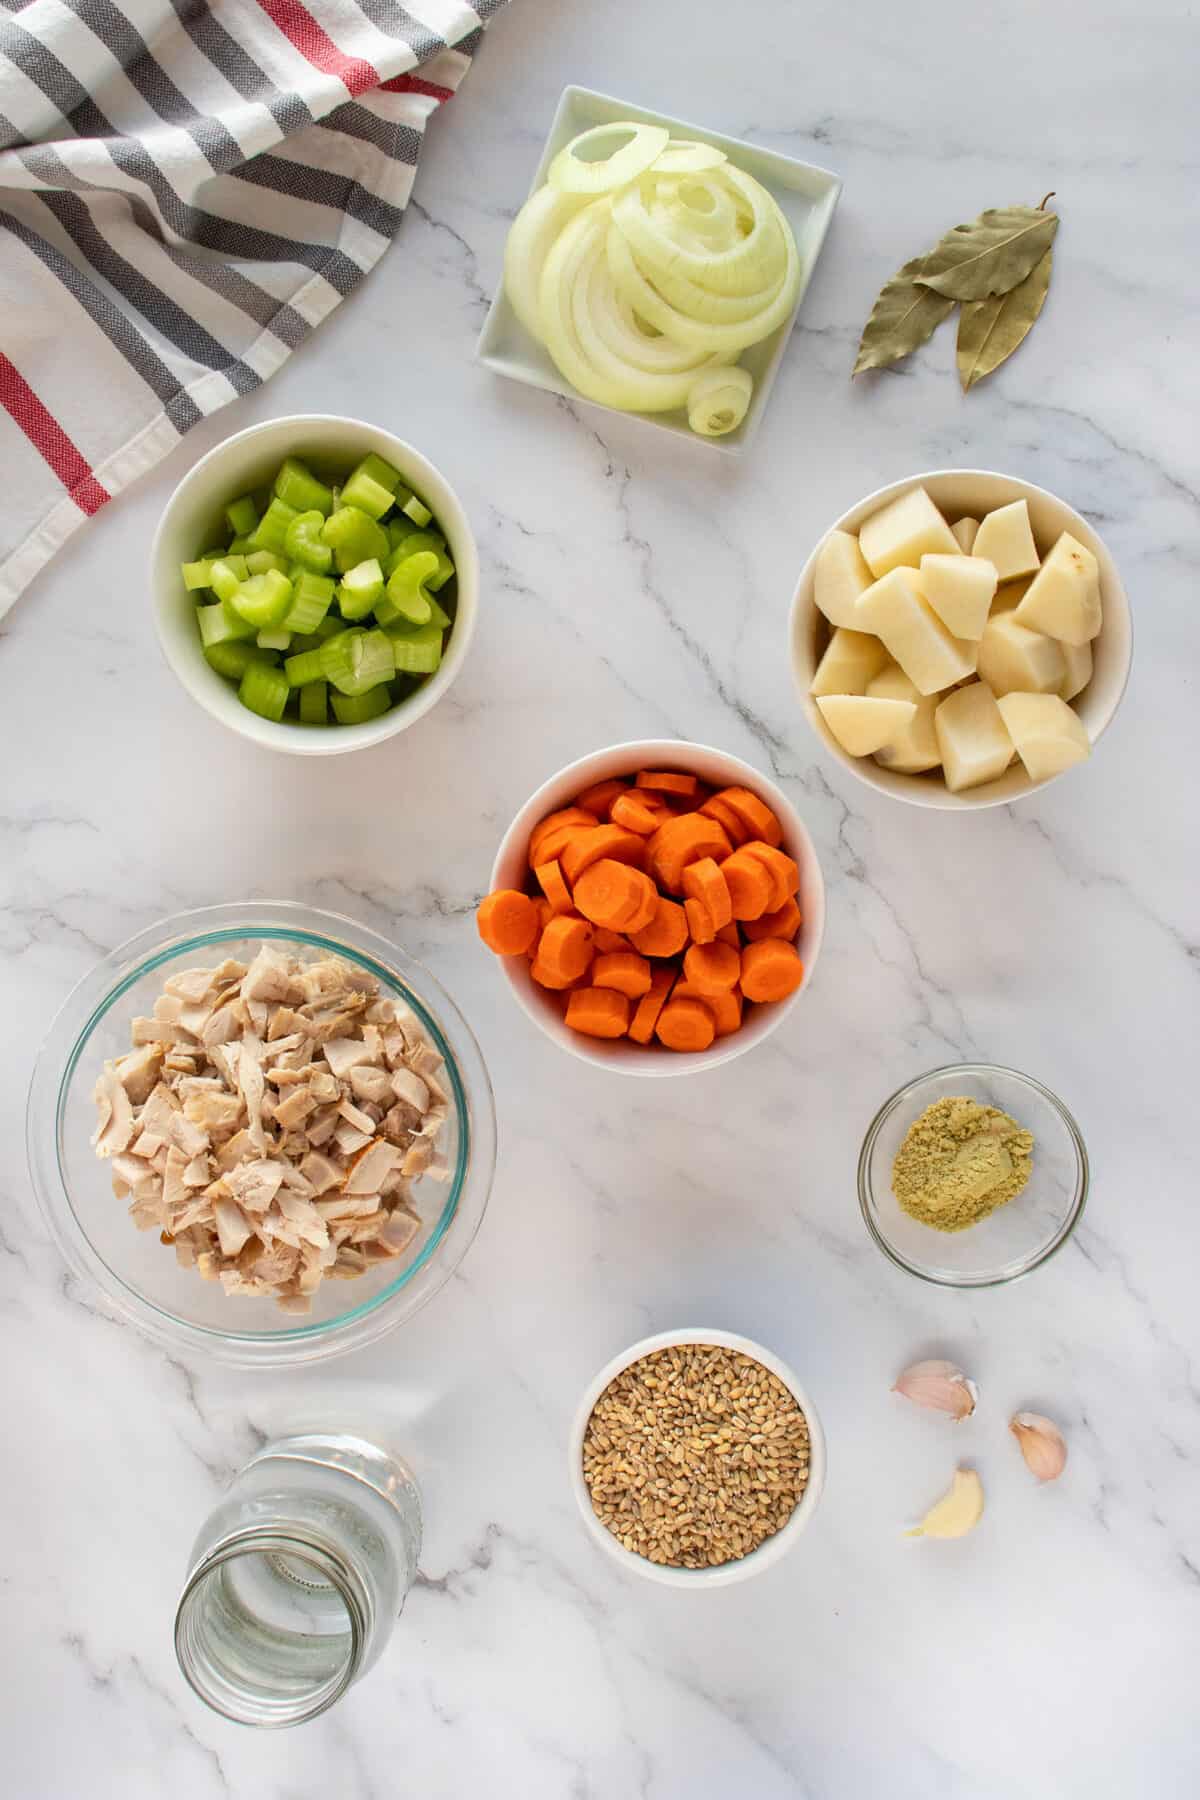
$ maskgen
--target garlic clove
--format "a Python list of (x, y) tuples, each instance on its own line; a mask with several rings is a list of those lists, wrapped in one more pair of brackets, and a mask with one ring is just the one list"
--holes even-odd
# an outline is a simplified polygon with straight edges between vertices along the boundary
[(1046, 1417), (1022, 1410), (1013, 1416), (1009, 1427), (1016, 1438), (1028, 1468), (1042, 1482), (1054, 1481), (1062, 1474), (1067, 1458), (1067, 1447), (1063, 1435), (1056, 1425)]
[(977, 1386), (949, 1361), (927, 1360), (912, 1365), (901, 1374), (892, 1390), (920, 1406), (948, 1413), (958, 1421), (969, 1417), (975, 1409), (978, 1397)]
[(952, 1487), (927, 1513), (919, 1526), (907, 1532), (905, 1536), (944, 1539), (960, 1538), (970, 1532), (979, 1521), (984, 1511), (984, 1496), (980, 1478), (974, 1470), (960, 1468), (955, 1471)]

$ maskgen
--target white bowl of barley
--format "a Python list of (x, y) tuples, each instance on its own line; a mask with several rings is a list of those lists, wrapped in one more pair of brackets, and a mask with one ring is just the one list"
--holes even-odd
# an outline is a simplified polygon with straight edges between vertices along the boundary
[[(693, 1328), (660, 1333), (639, 1341), (606, 1364), (586, 1390), (575, 1417), (569, 1441), (569, 1477), (586, 1531), (600, 1548), (629, 1571), (663, 1585), (696, 1589), (726, 1586), (758, 1574), (777, 1563), (790, 1550), (817, 1510), (825, 1480), (826, 1456), (823, 1431), (813, 1403), (791, 1369), (767, 1348), (741, 1335), (712, 1329)], [(773, 1375), (790, 1391), (806, 1421), (809, 1441), (809, 1469), (807, 1482), (787, 1521), (750, 1552), (714, 1566), (691, 1568), (657, 1562), (624, 1546), (597, 1514), (584, 1472), (584, 1446), (589, 1420), (606, 1389), (625, 1371), (660, 1350), (684, 1347), (709, 1346), (726, 1349), (752, 1360)]]

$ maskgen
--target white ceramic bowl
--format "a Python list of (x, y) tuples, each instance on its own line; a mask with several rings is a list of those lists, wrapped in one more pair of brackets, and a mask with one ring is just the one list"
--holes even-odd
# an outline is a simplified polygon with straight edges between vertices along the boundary
[[(569, 1439), (569, 1480), (587, 1531), (596, 1544), (629, 1571), (670, 1587), (700, 1589), (727, 1586), (759, 1574), (781, 1560), (810, 1522), (819, 1503), (826, 1475), (826, 1447), (821, 1423), (810, 1398), (785, 1362), (757, 1343), (734, 1333), (698, 1328), (663, 1332), (638, 1342), (606, 1364), (586, 1390), (575, 1417)], [(794, 1396), (807, 1421), (810, 1440), (809, 1478), (803, 1494), (786, 1524), (762, 1545), (737, 1561), (699, 1570), (665, 1567), (626, 1549), (596, 1516), (583, 1474), (582, 1451), (587, 1424), (602, 1393), (621, 1372), (648, 1355), (671, 1346), (698, 1344), (722, 1346), (753, 1359), (779, 1378)]]
[(799, 904), (803, 922), (797, 945), (805, 969), (801, 986), (783, 1002), (749, 1007), (741, 1029), (699, 1053), (673, 1053), (655, 1044), (643, 1047), (624, 1039), (609, 1041), (589, 1038), (566, 1027), (556, 996), (534, 982), (525, 957), (498, 958), (518, 1002), (529, 1017), (555, 1042), (580, 1059), (617, 1072), (643, 1076), (674, 1076), (714, 1067), (745, 1053), (773, 1031), (810, 986), (822, 941), (825, 917), (825, 889), (813, 842), (801, 818), (780, 789), (750, 765), (717, 749), (675, 740), (631, 741), (600, 750), (569, 765), (545, 782), (520, 809), (501, 841), (492, 872), (491, 888), (526, 888), (527, 850), (531, 830), (546, 815), (571, 803), (581, 791), (602, 780), (635, 774), (639, 769), (675, 769), (693, 773), (713, 787), (744, 786), (759, 795), (778, 817), (783, 830), (783, 849), (798, 862), (800, 873)]
[[(1129, 603), (1111, 554), (1087, 521), (1057, 496), (1017, 477), (981, 470), (938, 470), (915, 474), (866, 496), (828, 527), (855, 533), (871, 513), (914, 486), (923, 486), (951, 523), (963, 516), (980, 518), (988, 511), (1022, 498), (1027, 500), (1035, 539), (1043, 556), (1064, 529), (1093, 551), (1099, 563), (1103, 619), (1102, 631), (1093, 644), (1094, 672), (1089, 684), (1072, 703), (1094, 747), (1113, 718), (1127, 685), (1132, 655), (1132, 624)], [(866, 785), (913, 804), (942, 809), (976, 809), (1012, 802), (1048, 785), (1030, 780), (1019, 760), (998, 780), (958, 793), (950, 792), (937, 772), (922, 776), (902, 774), (882, 769), (872, 758), (853, 758), (838, 744), (808, 690), (832, 628), (816, 608), (813, 595), (816, 557), (827, 532), (822, 535), (801, 572), (790, 615), (790, 650), (793, 672), (808, 722), (830, 753)]]
[[(188, 693), (216, 719), (261, 746), (302, 755), (331, 755), (368, 747), (406, 729), (431, 709), (453, 683), (466, 657), (477, 617), (479, 579), (476, 543), (460, 500), (440, 471), (408, 443), (375, 424), (329, 415), (295, 415), (252, 426), (217, 445), (190, 470), (167, 502), (151, 552), (151, 583), (158, 632), (165, 658)], [(179, 567), (213, 539), (225, 505), (238, 495), (267, 482), (287, 454), (347, 470), (368, 451), (385, 458), (428, 505), (445, 536), (456, 571), (458, 600), (441, 667), (410, 696), (379, 718), (359, 725), (319, 728), (263, 719), (241, 704), (234, 685), (216, 673), (204, 659), (195, 618), (196, 595), (185, 592)]]

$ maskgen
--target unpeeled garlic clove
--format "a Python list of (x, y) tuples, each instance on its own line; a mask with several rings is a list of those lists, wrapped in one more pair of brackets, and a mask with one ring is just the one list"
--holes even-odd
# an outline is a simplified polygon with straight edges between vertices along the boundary
[(952, 1487), (927, 1513), (919, 1526), (907, 1532), (905, 1536), (944, 1539), (960, 1538), (970, 1532), (979, 1521), (984, 1511), (984, 1496), (980, 1478), (974, 1470), (960, 1468), (955, 1471)]
[(912, 1365), (901, 1374), (892, 1390), (920, 1406), (948, 1413), (957, 1420), (969, 1417), (974, 1411), (978, 1397), (977, 1386), (949, 1361), (927, 1360)]
[(1063, 1435), (1056, 1425), (1046, 1417), (1022, 1410), (1013, 1416), (1009, 1427), (1016, 1438), (1028, 1468), (1042, 1482), (1054, 1481), (1062, 1474), (1067, 1458), (1067, 1447)]

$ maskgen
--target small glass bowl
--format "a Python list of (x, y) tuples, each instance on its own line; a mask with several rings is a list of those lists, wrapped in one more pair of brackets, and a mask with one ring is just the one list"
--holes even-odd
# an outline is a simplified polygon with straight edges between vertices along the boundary
[[(1077, 1123), (1061, 1101), (1040, 1082), (1008, 1068), (984, 1064), (960, 1064), (937, 1069), (900, 1088), (880, 1109), (866, 1133), (858, 1165), (858, 1193), (864, 1220), (877, 1245), (892, 1262), (921, 1279), (944, 1286), (967, 1288), (1000, 1285), (1026, 1276), (1065, 1244), (1083, 1211), (1090, 1183), (1087, 1151)], [(935, 1101), (960, 1095), (1003, 1110), (1034, 1135), (1031, 1179), (1019, 1195), (974, 1226), (950, 1234), (922, 1224), (902, 1210), (892, 1191), (892, 1168), (896, 1154), (911, 1124)]]
[[(33, 1187), (51, 1232), (71, 1269), (99, 1287), (110, 1312), (161, 1342), (241, 1366), (278, 1366), (313, 1361), (369, 1344), (413, 1315), (447, 1280), (471, 1244), (482, 1219), (495, 1167), (496, 1131), (491, 1085), (476, 1040), (452, 1001), (423, 966), (376, 933), (342, 916), (287, 902), (257, 901), (214, 906), (174, 915), (132, 938), (101, 961), (72, 992), (56, 1018), (35, 1064), (27, 1112), (27, 1149)], [(92, 1088), (104, 1062), (129, 1051), (131, 1019), (150, 1014), (168, 974), (232, 956), (248, 962), (264, 940), (285, 952), (333, 954), (375, 976), (383, 992), (411, 1006), (444, 1059), (451, 1106), (440, 1144), (451, 1173), (447, 1183), (423, 1177), (412, 1189), (423, 1227), (404, 1256), (370, 1268), (355, 1281), (323, 1281), (306, 1316), (285, 1315), (272, 1299), (225, 1295), (221, 1286), (180, 1265), (156, 1232), (137, 1229), (112, 1191), (109, 1166), (96, 1157), (90, 1141), (95, 1121)]]

